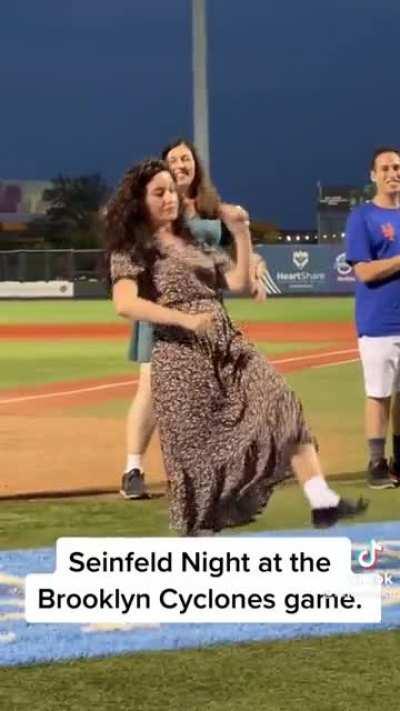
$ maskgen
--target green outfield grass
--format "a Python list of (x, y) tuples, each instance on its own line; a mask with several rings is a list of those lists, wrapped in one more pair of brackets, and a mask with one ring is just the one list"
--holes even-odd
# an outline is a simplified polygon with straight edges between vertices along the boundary
[[(148, 501), (126, 502), (120, 496), (108, 496), (103, 497), (70, 499), (46, 501), (0, 501), (0, 549), (6, 550), (52, 546), (59, 537), (68, 536), (111, 536), (167, 536), (174, 535), (168, 528), (168, 504), (166, 496)], [(281, 486), (274, 493), (265, 511), (250, 525), (225, 531), (223, 535), (235, 535), (267, 530), (280, 530), (310, 527), (309, 508), (299, 487), (294, 483)], [(360, 521), (381, 521), (398, 519), (400, 500), (400, 490), (367, 491), (364, 482), (346, 483), (335, 482), (334, 487), (343, 496), (356, 498), (362, 495), (370, 500), (370, 508)]]
[[(85, 660), (20, 668), (0, 668), (0, 708), (39, 711), (110, 711), (116, 709), (146, 711), (294, 711), (365, 711), (375, 705), (395, 709), (400, 692), (398, 665), (400, 634), (396, 631), (324, 638), (228, 646), (173, 652), (144, 653), (100, 660)], [(151, 501), (127, 502), (116, 496), (45, 501), (0, 501), (0, 550), (53, 546), (59, 536), (169, 536), (167, 498), (156, 498)], [(288, 380), (302, 398), (311, 425), (320, 442), (326, 471), (363, 478), (364, 451), (361, 374), (357, 363), (288, 374)], [(64, 380), (134, 373), (136, 368), (126, 359), (127, 341), (81, 340), (52, 342), (2, 341), (0, 352), (0, 388)], [(235, 320), (289, 322), (312, 321), (349, 321), (352, 317), (352, 299), (272, 299), (260, 307), (246, 300), (232, 300), (228, 306)], [(81, 302), (6, 302), (0, 323), (90, 323), (117, 322), (110, 302)], [(299, 488), (294, 483), (277, 489), (264, 513), (252, 525), (228, 532), (232, 536), (259, 531), (309, 527), (309, 509)], [(381, 521), (398, 519), (400, 491), (367, 491), (371, 506), (362, 521)], [(124, 418), (130, 395), (119, 395), (105, 404), (69, 406), (68, 415), (84, 415), (99, 419), (106, 417)], [(290, 351), (318, 349), (319, 344), (303, 342), (289, 343), (258, 343), (258, 347), (273, 357)], [(343, 496), (367, 495), (364, 483), (335, 483), (335, 487)]]
[[(352, 319), (353, 311), (353, 299), (349, 297), (303, 298), (269, 298), (264, 304), (257, 304), (250, 299), (227, 299), (226, 303), (229, 311), (235, 320), (260, 322), (264, 321), (281, 322), (325, 321), (334, 322), (344, 322)], [(0, 325), (4, 324), (75, 323), (116, 323), (121, 320), (116, 316), (110, 300), (54, 301), (25, 301), (17, 300), (4, 302), (0, 315)]]
[(332, 474), (339, 474), (346, 478), (353, 478), (355, 473), (365, 469), (367, 454), (364, 431), (364, 395), (360, 362), (310, 369), (287, 374), (287, 379), (302, 401), (307, 419), (321, 445), (321, 454), (326, 472)]
[(255, 304), (251, 299), (235, 299), (227, 300), (228, 309), (234, 320), (261, 322), (286, 322), (290, 323), (303, 322), (347, 322), (353, 319), (354, 301), (352, 297), (345, 297), (289, 298), (269, 298), (264, 304)]
[[(45, 383), (92, 378), (109, 377), (115, 375), (137, 375), (138, 365), (127, 359), (128, 339), (121, 338), (116, 340), (90, 339), (50, 340), (5, 340), (1, 342), (0, 355), (0, 389), (28, 386), (38, 386)], [(282, 353), (320, 349), (321, 344), (306, 341), (286, 343), (257, 343), (258, 348), (271, 357), (275, 357)], [(327, 349), (335, 343), (323, 343)]]
[[(393, 709), (400, 690), (397, 659), (400, 646), (399, 631), (326, 638), (234, 645), (187, 651), (143, 653), (101, 660), (84, 660), (19, 668), (0, 669), (0, 707), (41, 711), (85, 711), (94, 707), (99, 711), (115, 709), (139, 709), (143, 711), (248, 711), (297, 711), (302, 708), (312, 711), (363, 711), (378, 702)], [(108, 498), (104, 500), (87, 499), (52, 502), (9, 502), (0, 504), (0, 546), (9, 549), (53, 545), (58, 536), (115, 536), (168, 535), (165, 499), (129, 502)], [(275, 492), (267, 511), (258, 522), (244, 530), (277, 530), (308, 525), (308, 513), (302, 494), (296, 486), (286, 486)], [(371, 508), (362, 520), (382, 520), (397, 518), (398, 502), (392, 492), (371, 492)], [(343, 495), (358, 496), (363, 487), (342, 485), (337, 488)], [(237, 528), (236, 534), (245, 531)]]
[(126, 374), (130, 375), (138, 373), (138, 365), (129, 361), (127, 357), (128, 345), (127, 339), (109, 340), (89, 339), (71, 340), (42, 340), (34, 341), (28, 340), (2, 341), (0, 351), (0, 388), (10, 388), (20, 386), (34, 386), (52, 382), (104, 377)]
[(81, 661), (24, 668), (0, 670), (0, 700), (2, 708), (38, 711), (119, 711), (260, 711), (365, 711), (376, 707), (396, 710), (400, 691), (400, 677), (398, 671), (398, 655), (400, 647), (400, 634), (396, 631), (316, 639), (281, 641), (265, 644), (251, 644), (172, 652), (144, 653), (103, 660)]
[[(363, 427), (364, 400), (360, 367), (360, 363), (348, 363), (340, 365), (288, 373), (285, 377), (303, 402), (307, 418), (320, 444), (325, 469), (328, 474), (353, 479), (365, 468), (366, 451)], [(101, 418), (125, 418), (131, 398), (131, 388), (123, 389), (115, 390), (115, 396), (103, 403), (71, 405), (68, 408), (68, 416)]]
[(282, 354), (301, 352), (305, 352), (324, 349), (328, 350), (330, 349), (337, 350), (337, 342), (332, 341), (330, 342), (317, 342), (297, 341), (295, 342), (258, 342), (256, 343), (258, 350), (274, 359), (276, 357)]

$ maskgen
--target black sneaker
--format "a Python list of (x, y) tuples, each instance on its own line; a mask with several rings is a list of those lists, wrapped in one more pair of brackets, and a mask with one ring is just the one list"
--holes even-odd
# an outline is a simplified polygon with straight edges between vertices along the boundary
[(367, 473), (367, 485), (372, 489), (383, 489), (394, 488), (396, 485), (390, 473), (388, 462), (384, 457), (376, 463), (369, 462)]
[(335, 507), (312, 509), (312, 523), (315, 528), (327, 528), (336, 524), (341, 519), (356, 516), (365, 512), (369, 506), (369, 502), (361, 498), (359, 498), (357, 502), (341, 498)]
[(150, 498), (150, 495), (145, 484), (144, 477), (144, 473), (139, 470), (140, 469), (135, 468), (123, 474), (120, 493), (125, 499), (146, 499)]
[(389, 463), (389, 472), (390, 476), (393, 481), (396, 488), (400, 486), (400, 467), (392, 458)]

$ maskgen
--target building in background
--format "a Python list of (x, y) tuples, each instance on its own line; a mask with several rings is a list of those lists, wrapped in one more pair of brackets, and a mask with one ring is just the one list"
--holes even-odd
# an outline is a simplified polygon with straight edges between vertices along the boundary
[(6, 180), (0, 179), (0, 250), (2, 245), (9, 249), (14, 245), (17, 250), (22, 242), (26, 243), (32, 240), (32, 245), (37, 242), (38, 238), (33, 236), (29, 238), (26, 234), (29, 223), (46, 213), (46, 203), (43, 198), (44, 191), (52, 187), (51, 181), (27, 180)]
[(251, 220), (251, 227), (252, 240), (254, 244), (260, 244), (281, 245), (285, 243), (295, 242), (308, 244), (316, 243), (318, 240), (317, 230), (313, 229), (281, 228), (269, 222), (255, 221)]
[[(269, 222), (256, 220), (250, 224), (254, 243), (283, 244), (292, 242), (313, 243), (338, 242), (344, 238), (346, 220), (350, 210), (356, 205), (372, 197), (371, 186), (360, 188), (352, 186), (324, 186), (318, 183), (317, 214), (317, 229), (283, 229)], [(0, 180), (0, 249), (36, 248), (44, 245), (42, 237), (33, 231), (29, 232), (28, 227), (33, 221), (45, 215), (48, 205), (44, 199), (44, 192), (54, 186), (51, 181), (27, 180)]]
[(330, 241), (334, 242), (344, 238), (346, 221), (349, 213), (352, 208), (358, 204), (372, 198), (371, 187), (358, 188), (350, 186), (323, 186), (318, 183), (317, 220), (318, 242)]

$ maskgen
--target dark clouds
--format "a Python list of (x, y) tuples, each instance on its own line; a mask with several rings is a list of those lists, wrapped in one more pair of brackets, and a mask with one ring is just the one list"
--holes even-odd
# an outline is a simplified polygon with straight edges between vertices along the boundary
[[(240, 200), (258, 217), (270, 218), (287, 227), (313, 226), (316, 181), (354, 183), (364, 180), (369, 153), (377, 143), (398, 143), (398, 35), (400, 4), (394, 0), (349, 0), (332, 3), (310, 0), (270, 3), (261, 0), (209, 0), (209, 72), (212, 167), (220, 191), (227, 199)], [(47, 178), (64, 171), (71, 173), (100, 170), (114, 182), (128, 163), (156, 151), (173, 136), (191, 133), (191, 0), (70, 0), (65, 4), (39, 0), (34, 3), (16, 0), (3, 9), (0, 36), (1, 123), (3, 140), (0, 176), (7, 178)]]

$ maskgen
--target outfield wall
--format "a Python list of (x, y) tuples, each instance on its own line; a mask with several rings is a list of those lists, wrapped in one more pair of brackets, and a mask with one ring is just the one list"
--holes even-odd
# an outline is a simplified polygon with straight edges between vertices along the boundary
[(350, 294), (354, 293), (355, 279), (353, 270), (346, 262), (343, 242), (341, 245), (323, 245), (273, 246), (263, 245), (257, 247), (257, 252), (263, 256), (267, 265), (266, 283), (268, 291), (271, 295), (328, 295)]
[[(0, 252), (0, 298), (103, 298), (108, 294), (104, 282), (104, 253), (100, 250), (43, 250), (21, 251)], [(265, 279), (267, 290), (270, 295), (329, 295), (350, 294), (354, 292), (355, 278), (352, 268), (346, 263), (344, 245), (309, 245), (303, 244), (283, 246), (260, 245), (256, 247), (257, 252), (262, 255), (266, 262), (268, 270)]]
[(105, 268), (103, 250), (95, 250), (26, 250), (0, 251), (0, 298), (69, 298), (105, 298), (107, 294), (107, 289), (104, 283)]

